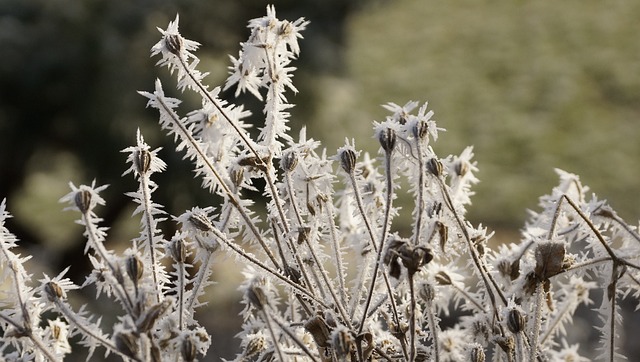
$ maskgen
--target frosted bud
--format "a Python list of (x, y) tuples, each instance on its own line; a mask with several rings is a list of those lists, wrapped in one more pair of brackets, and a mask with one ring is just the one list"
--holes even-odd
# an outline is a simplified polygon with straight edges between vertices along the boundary
[(431, 174), (432, 173), (434, 176), (438, 177), (442, 176), (443, 172), (443, 166), (441, 162), (435, 158), (431, 158), (427, 163), (427, 168)]
[(133, 359), (137, 359), (138, 350), (139, 350), (138, 346), (137, 339), (132, 332), (128, 331), (124, 331), (118, 333), (114, 336), (115, 344), (118, 351), (127, 356)]
[(350, 174), (354, 172), (355, 171), (356, 159), (356, 154), (354, 150), (350, 149), (347, 148), (342, 150), (339, 156), (340, 158), (341, 166), (345, 171), (346, 172)]
[(182, 342), (181, 349), (181, 353), (184, 360), (188, 362), (194, 361), (196, 357), (197, 353), (196, 345), (195, 344), (190, 336), (187, 336)]
[(347, 329), (343, 327), (337, 330), (333, 333), (332, 344), (337, 356), (341, 360), (345, 360), (350, 353), (353, 347), (355, 348), (353, 339), (351, 335)]
[(212, 231), (213, 230), (213, 226), (210, 221), (205, 214), (201, 213), (192, 213), (189, 217), (188, 219), (191, 224), (196, 228), (201, 231), (206, 232)]
[(130, 255), (126, 262), (126, 268), (127, 274), (132, 281), (137, 284), (137, 283), (142, 277), (144, 269), (144, 265), (140, 259), (137, 255)]
[(138, 332), (145, 333), (151, 329), (159, 318), (161, 316), (166, 312), (171, 305), (171, 299), (166, 299), (161, 302), (154, 305), (146, 310), (145, 313), (140, 316), (136, 322), (136, 326), (138, 330)]
[(74, 201), (80, 212), (84, 214), (88, 212), (90, 210), (92, 194), (87, 190), (79, 190), (75, 195)]
[(287, 172), (292, 172), (298, 164), (298, 160), (297, 156), (295, 152), (288, 152), (283, 155), (283, 156), (281, 160), (280, 165), (283, 170)]
[(452, 284), (452, 280), (448, 274), (444, 271), (439, 271), (435, 276), (435, 278), (436, 282), (440, 285), (450, 285)]
[(426, 121), (422, 120), (421, 120), (415, 124), (412, 131), (413, 131), (413, 135), (418, 139), (424, 139), (428, 134), (428, 125)]
[(182, 48), (182, 43), (183, 45), (182, 39), (180, 35), (179, 35), (172, 34), (165, 37), (165, 45), (168, 51), (175, 55), (179, 55), (180, 52)]
[(323, 348), (325, 347), (329, 347), (330, 334), (329, 327), (323, 318), (319, 316), (315, 316), (310, 319), (305, 323), (304, 327), (311, 335), (318, 346)]
[(474, 345), (470, 352), (470, 358), (472, 362), (485, 362), (486, 358), (486, 356), (483, 347), (480, 345)]
[(519, 310), (514, 308), (509, 311), (507, 318), (507, 326), (511, 332), (516, 334), (524, 330), (525, 324), (525, 318)]
[(382, 147), (386, 153), (390, 153), (394, 150), (396, 143), (396, 131), (388, 127), (381, 130), (378, 135), (378, 139)]
[(63, 297), (63, 291), (61, 287), (57, 283), (53, 281), (50, 281), (45, 284), (44, 289), (44, 290), (49, 301), (54, 302), (59, 299)]
[(421, 287), (419, 291), (419, 295), (423, 300), (428, 301), (433, 301), (435, 296), (435, 291), (434, 287), (430, 284), (428, 283), (424, 283)]
[(170, 249), (171, 255), (176, 262), (180, 263), (184, 263), (186, 260), (186, 250), (185, 245), (183, 240), (178, 238), (178, 239), (173, 240), (170, 246)]
[(267, 298), (262, 288), (253, 283), (250, 287), (247, 288), (245, 296), (253, 306), (260, 310), (264, 309), (264, 306), (268, 304)]
[(148, 172), (150, 168), (152, 155), (148, 150), (144, 149), (140, 149), (135, 151), (134, 156), (134, 164), (138, 173), (142, 175)]

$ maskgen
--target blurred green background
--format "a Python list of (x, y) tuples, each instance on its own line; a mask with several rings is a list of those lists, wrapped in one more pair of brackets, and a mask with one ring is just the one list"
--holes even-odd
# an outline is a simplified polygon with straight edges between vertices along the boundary
[[(640, 1), (481, 1), (359, 0), (274, 1), (279, 17), (294, 20), (302, 15), (312, 21), (301, 44), (302, 51), (294, 81), (300, 92), (289, 99), (298, 106), (293, 110), (294, 132), (306, 123), (309, 135), (324, 142), (331, 155), (347, 138), (355, 137), (357, 146), (374, 153), (378, 146), (370, 136), (372, 120), (383, 120), (387, 113), (379, 106), (387, 102), (428, 101), (439, 126), (448, 129), (434, 147), (441, 156), (460, 152), (466, 145), (474, 145), (481, 178), (469, 213), (471, 220), (497, 230), (503, 240), (514, 238), (525, 220), (527, 208), (536, 209), (537, 198), (556, 185), (555, 166), (577, 174), (599, 197), (608, 199), (619, 214), (632, 224), (638, 221), (640, 205), (637, 200), (640, 146), (636, 139), (640, 130)], [(112, 228), (109, 243), (127, 242), (137, 231), (137, 222), (128, 222), (133, 206), (123, 194), (138, 187), (130, 176), (119, 178), (126, 167), (120, 150), (134, 143), (136, 127), (141, 129), (151, 147), (164, 147), (161, 157), (170, 164), (167, 171), (155, 179), (161, 185), (154, 198), (175, 216), (193, 205), (207, 206), (216, 201), (200, 189), (189, 168), (172, 149), (172, 141), (159, 132), (154, 111), (145, 109), (145, 101), (135, 91), (152, 89), (156, 76), (169, 88), (175, 82), (149, 58), (149, 49), (160, 37), (155, 27), (164, 27), (180, 12), (182, 34), (203, 44), (200, 69), (210, 71), (209, 84), (222, 84), (227, 73), (228, 54), (237, 55), (238, 43), (247, 37), (246, 22), (265, 13), (264, 1), (213, 1), (1, 0), (0, 5), (0, 198), (6, 198), (14, 217), (9, 226), (34, 256), (33, 268), (58, 271), (72, 263), (76, 282), (81, 282), (88, 266), (82, 263), (82, 237), (71, 212), (62, 213), (57, 200), (68, 191), (67, 182), (112, 184), (104, 195), (108, 203), (99, 213)], [(237, 275), (218, 278), (224, 286), (211, 288), (222, 308), (238, 308), (234, 285)], [(200, 102), (187, 93), (182, 113), (197, 108)], [(254, 112), (255, 123), (260, 124), (261, 107), (245, 96)], [(210, 357), (232, 356), (214, 345)], [(210, 324), (219, 326), (232, 313), (224, 312)], [(218, 333), (228, 339), (237, 331)]]

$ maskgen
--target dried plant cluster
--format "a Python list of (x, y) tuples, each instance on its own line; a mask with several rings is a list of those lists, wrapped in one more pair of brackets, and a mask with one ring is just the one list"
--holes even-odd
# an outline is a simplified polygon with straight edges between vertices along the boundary
[[(640, 297), (640, 238), (635, 227), (623, 222), (605, 202), (589, 195), (577, 176), (559, 170), (560, 184), (540, 199), (539, 212), (531, 212), (519, 243), (490, 248), (488, 230), (464, 219), (477, 169), (470, 147), (457, 156), (438, 157), (431, 146), (441, 132), (426, 104), (386, 105), (391, 114), (373, 127), (380, 146), (377, 158), (357, 150), (352, 139), (331, 156), (302, 130), (296, 140), (289, 133), (287, 92), (294, 91), (291, 63), (299, 53), (298, 40), (307, 23), (303, 18), (293, 22), (277, 20), (274, 7), (267, 7), (267, 16), (249, 21), (251, 35), (232, 64), (225, 88), (236, 87), (236, 95), (247, 90), (264, 103), (264, 123), (257, 138), (249, 137), (246, 110), (219, 98), (220, 88), (206, 87), (194, 52), (200, 44), (180, 36), (176, 17), (151, 51), (177, 78), (177, 89), (196, 92), (202, 99), (202, 108), (182, 116), (177, 112), (180, 100), (166, 96), (158, 80), (154, 92), (140, 92), (159, 113), (159, 125), (177, 141), (176, 149), (192, 162), (205, 187), (224, 201), (207, 208), (195, 207), (174, 218), (153, 201), (154, 175), (167, 167), (138, 132), (136, 145), (126, 149), (130, 173), (140, 182), (138, 190), (128, 195), (136, 202), (141, 231), (121, 256), (104, 247), (108, 229), (100, 224), (98, 205), (105, 204), (99, 193), (107, 186), (79, 185), (61, 199), (79, 214), (87, 241), (85, 251), (94, 268), (82, 286), (74, 285), (64, 274), (37, 280), (23, 266), (29, 258), (15, 254), (17, 240), (4, 225), (9, 216), (4, 201), (0, 206), (0, 243), (5, 285), (0, 312), (0, 355), (7, 360), (61, 361), (70, 353), (69, 338), (76, 336), (91, 353), (115, 354), (132, 361), (194, 361), (216, 346), (197, 319), (205, 288), (211, 284), (211, 266), (219, 253), (232, 254), (245, 271), (243, 324), (236, 361), (582, 361), (576, 346), (566, 342), (577, 307), (585, 304), (601, 317), (595, 327), (600, 333), (599, 359), (617, 361), (621, 323), (619, 300)], [(111, 326), (67, 301), (68, 292), (94, 284), (99, 295), (107, 295), (121, 311)], [(393, 202), (401, 191), (412, 195), (411, 230), (402, 232), (392, 226), (401, 211)], [(258, 178), (264, 186), (267, 215), (258, 215), (246, 190), (255, 190)], [(163, 235), (158, 226), (162, 222), (180, 223), (176, 235)]]

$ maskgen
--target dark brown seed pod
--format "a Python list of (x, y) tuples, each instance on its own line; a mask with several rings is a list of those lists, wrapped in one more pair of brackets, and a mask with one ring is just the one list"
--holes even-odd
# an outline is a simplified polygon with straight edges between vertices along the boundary
[(563, 243), (556, 241), (551, 241), (547, 242), (542, 242), (538, 244), (535, 252), (536, 266), (534, 271), (539, 281), (543, 281), (558, 274), (563, 271), (564, 260), (566, 251)]
[(304, 326), (306, 330), (310, 333), (317, 345), (322, 348), (330, 346), (330, 330), (328, 326), (323, 318), (319, 316), (314, 316), (306, 322)]
[(118, 333), (114, 336), (115, 344), (119, 352), (133, 359), (137, 359), (139, 349), (137, 339), (131, 331), (123, 331)]
[(143, 149), (141, 150), (136, 150), (134, 153), (134, 164), (138, 173), (140, 174), (144, 174), (148, 172), (150, 168), (152, 154), (147, 150)]
[(419, 139), (423, 139), (427, 137), (428, 133), (428, 125), (426, 121), (422, 120), (419, 120), (414, 126), (412, 131), (415, 138)]
[(391, 153), (394, 149), (396, 144), (396, 131), (391, 128), (385, 128), (380, 131), (378, 135), (378, 139), (382, 148), (384, 149), (387, 154)]
[(45, 292), (48, 300), (52, 302), (54, 302), (59, 299), (63, 297), (63, 291), (59, 284), (53, 281), (50, 281), (45, 284), (44, 289)]
[(181, 353), (184, 360), (188, 362), (194, 361), (197, 355), (197, 353), (196, 346), (191, 337), (192, 336), (188, 336), (183, 339), (181, 347)]
[(199, 213), (193, 213), (189, 216), (188, 220), (193, 226), (199, 230), (204, 232), (208, 232), (213, 230), (213, 226), (207, 216), (203, 213), (197, 212)]
[(440, 271), (435, 275), (435, 279), (439, 286), (440, 285), (450, 285), (452, 284), (452, 280), (449, 275), (445, 272), (444, 271)]
[(337, 356), (340, 360), (346, 360), (346, 358), (351, 352), (355, 348), (353, 339), (351, 334), (347, 329), (343, 327), (333, 333), (332, 344)]
[(432, 158), (427, 161), (427, 168), (431, 174), (432, 174), (437, 177), (438, 177), (442, 176), (443, 172), (443, 166), (441, 162), (436, 158)]
[(471, 356), (470, 355), (471, 362), (485, 362), (486, 358), (485, 352), (482, 346), (478, 345), (476, 345), (470, 350)]
[(253, 306), (259, 310), (263, 310), (268, 303), (267, 298), (262, 288), (253, 283), (250, 287), (247, 288), (245, 296)]
[(136, 327), (139, 333), (145, 333), (151, 329), (154, 325), (157, 320), (168, 310), (171, 305), (170, 300), (166, 299), (165, 300), (152, 306), (146, 310), (142, 316), (140, 316), (136, 322)]
[(351, 149), (343, 149), (339, 155), (340, 159), (341, 165), (344, 171), (350, 174), (354, 172), (355, 171), (356, 159), (356, 152)]
[(509, 311), (507, 318), (507, 326), (511, 332), (517, 334), (524, 330), (526, 320), (523, 314), (517, 309), (514, 308)]
[(88, 212), (90, 209), (91, 205), (92, 193), (87, 190), (79, 190), (75, 195), (74, 201), (80, 212), (84, 214)]
[(291, 172), (294, 170), (298, 163), (298, 158), (296, 153), (294, 152), (288, 152), (283, 155), (283, 156), (280, 162), (280, 165), (282, 169), (286, 172)]
[(186, 260), (186, 247), (183, 239), (178, 238), (172, 241), (170, 249), (172, 258), (177, 262), (180, 263), (184, 263)]
[(126, 264), (126, 268), (127, 274), (132, 281), (137, 284), (137, 283), (142, 277), (144, 269), (144, 265), (140, 258), (136, 255), (132, 255), (127, 258)]
[(165, 44), (168, 51), (175, 55), (179, 55), (182, 48), (183, 43), (182, 38), (180, 35), (174, 34), (172, 34), (165, 37)]

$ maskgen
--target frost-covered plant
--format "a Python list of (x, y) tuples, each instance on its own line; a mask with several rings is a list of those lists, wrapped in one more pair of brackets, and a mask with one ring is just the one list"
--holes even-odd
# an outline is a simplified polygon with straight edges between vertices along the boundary
[[(180, 100), (166, 96), (159, 80), (153, 92), (140, 92), (159, 113), (159, 125), (177, 141), (177, 148), (193, 165), (204, 186), (223, 201), (205, 208), (195, 207), (178, 216), (169, 216), (151, 197), (157, 186), (151, 177), (167, 167), (138, 132), (136, 145), (125, 149), (130, 172), (138, 181), (139, 189), (129, 195), (137, 205), (134, 216), (140, 218), (141, 231), (125, 252), (119, 255), (105, 247), (107, 232), (95, 208), (105, 203), (99, 194), (106, 186), (70, 184), (72, 191), (61, 199), (79, 214), (87, 241), (85, 251), (94, 268), (82, 286), (74, 285), (64, 274), (35, 281), (23, 266), (28, 259), (15, 253), (17, 239), (4, 227), (8, 215), (4, 200), (0, 205), (0, 256), (7, 288), (2, 296), (0, 354), (7, 360), (61, 361), (71, 350), (69, 338), (77, 335), (91, 356), (96, 349), (132, 361), (194, 361), (215, 344), (198, 322), (197, 308), (202, 305), (205, 288), (211, 284), (211, 266), (217, 254), (231, 254), (245, 270), (243, 325), (236, 361), (493, 361), (586, 360), (566, 341), (578, 306), (591, 306), (594, 291), (601, 291), (601, 303), (593, 307), (600, 316), (600, 360), (616, 361), (620, 324), (620, 299), (640, 297), (640, 238), (636, 227), (623, 222), (607, 203), (589, 194), (576, 175), (557, 170), (561, 183), (540, 200), (540, 211), (531, 213), (519, 243), (493, 246), (488, 230), (465, 219), (477, 170), (471, 147), (457, 156), (438, 157), (432, 146), (441, 131), (426, 104), (385, 105), (390, 114), (383, 122), (374, 122), (374, 133), (381, 146), (376, 157), (359, 151), (351, 139), (332, 156), (302, 130), (296, 140), (289, 133), (288, 92), (294, 92), (291, 63), (299, 53), (298, 39), (308, 23), (303, 18), (293, 22), (277, 20), (274, 7), (267, 7), (267, 16), (249, 21), (251, 35), (232, 64), (225, 88), (236, 87), (236, 95), (248, 91), (264, 103), (264, 124), (255, 140), (247, 133), (249, 112), (218, 97), (221, 89), (205, 86), (195, 53), (199, 44), (181, 37), (176, 17), (151, 51), (177, 78), (177, 89), (196, 92), (202, 99), (202, 108), (179, 115)], [(118, 304), (120, 312), (112, 326), (68, 302), (67, 293), (89, 285)], [(401, 209), (393, 202), (402, 191), (414, 197), (410, 231), (393, 228)], [(263, 184), (267, 213), (259, 216), (248, 193)], [(163, 235), (157, 224), (170, 221), (181, 225), (176, 235)], [(442, 316), (453, 320), (444, 325)]]

